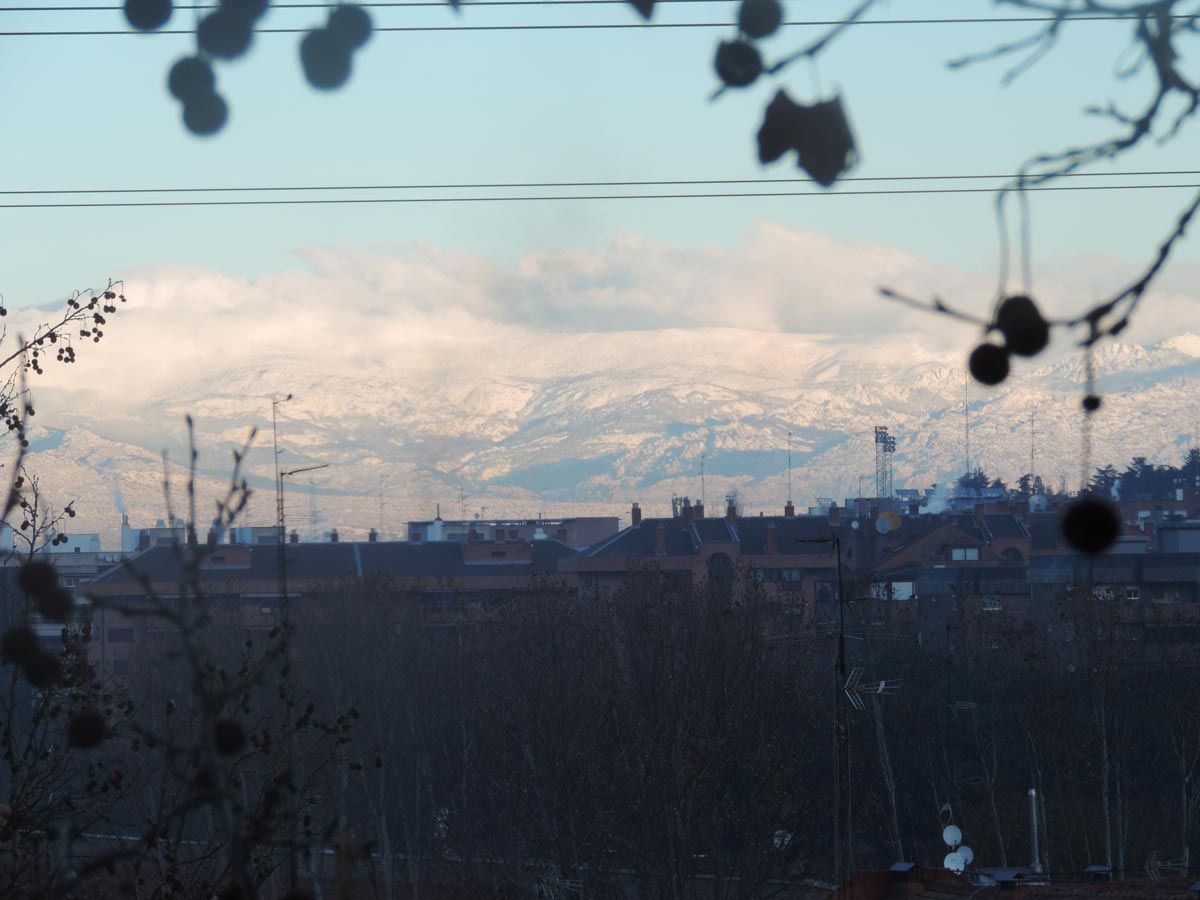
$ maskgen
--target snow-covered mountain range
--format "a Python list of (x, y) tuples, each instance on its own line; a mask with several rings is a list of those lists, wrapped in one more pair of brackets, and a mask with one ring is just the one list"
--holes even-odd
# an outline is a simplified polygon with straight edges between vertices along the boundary
[[(295, 395), (277, 407), (280, 459), (285, 470), (324, 463), (330, 467), (289, 479), (288, 516), (303, 533), (337, 526), (343, 534), (360, 535), (382, 520), (386, 533), (399, 534), (406, 520), (432, 517), (439, 502), (444, 515), (627, 514), (629, 501), (638, 500), (650, 514), (665, 512), (673, 492), (698, 497), (703, 489), (710, 507), (734, 489), (749, 512), (780, 510), (787, 496), (789, 431), (792, 451), (792, 493), (801, 508), (818, 496), (842, 497), (874, 491), (874, 425), (888, 425), (896, 436), (895, 486), (922, 487), (962, 472), (969, 423), (971, 461), (1009, 480), (1034, 467), (1049, 483), (1077, 484), (1081, 469), (1083, 360), (1074, 353), (1046, 363), (1027, 362), (997, 391), (964, 384), (961, 354), (925, 353), (914, 338), (895, 337), (859, 343), (820, 336), (720, 328), (581, 333), (481, 334), (449, 356), (432, 348), (391, 360), (358, 360), (352, 349), (319, 357), (277, 354), (244, 363), (175, 374), (161, 389), (152, 382), (112, 403), (82, 403), (79, 386), (39, 388), (39, 413), (28, 463), (53, 501), (75, 500), (79, 531), (103, 531), (110, 544), (123, 511), (138, 525), (164, 517), (162, 448), (172, 460), (185, 460), (183, 416), (194, 416), (202, 477), (200, 496), (215, 496), (228, 472), (229, 451), (254, 423), (261, 429), (248, 462), (253, 486), (261, 488), (250, 511), (251, 522), (272, 522), (270, 395)], [(1200, 335), (1185, 334), (1152, 345), (1110, 344), (1097, 351), (1095, 363), (1105, 401), (1095, 420), (1092, 464), (1123, 463), (1136, 454), (1174, 462), (1196, 441), (1200, 412)], [(180, 490), (181, 470), (171, 462), (167, 467)]]

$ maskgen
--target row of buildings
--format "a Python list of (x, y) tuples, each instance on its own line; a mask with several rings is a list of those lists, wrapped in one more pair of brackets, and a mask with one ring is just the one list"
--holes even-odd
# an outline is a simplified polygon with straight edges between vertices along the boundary
[[(176, 595), (186, 560), (195, 558), (197, 584), (248, 629), (270, 629), (283, 595), (298, 602), (374, 579), (386, 579), (397, 591), (423, 598), (448, 617), (481, 615), (491, 601), (532, 590), (587, 596), (619, 588), (634, 570), (650, 570), (675, 582), (734, 592), (752, 580), (760, 596), (777, 605), (795, 629), (829, 629), (837, 622), (839, 595), (851, 605), (856, 626), (901, 629), (923, 644), (965, 639), (968, 634), (999, 650), (1003, 636), (1031, 624), (1070, 643), (1079, 627), (1103, 627), (1133, 655), (1160, 655), (1200, 639), (1200, 496), (1189, 500), (1123, 509), (1124, 533), (1111, 553), (1091, 560), (1067, 550), (1059, 535), (1059, 510), (1007, 499), (983, 498), (971, 508), (931, 513), (917, 500), (857, 500), (820, 506), (798, 515), (790, 501), (778, 515), (741, 516), (733, 497), (716, 516), (686, 498), (676, 499), (669, 516), (646, 516), (635, 502), (625, 528), (612, 516), (546, 520), (433, 520), (409, 523), (407, 541), (343, 541), (335, 531), (323, 542), (300, 542), (294, 535), (281, 546), (274, 528), (236, 529), (219, 544), (209, 534), (200, 553), (189, 547), (187, 528), (169, 523), (138, 530), (123, 522), (121, 553), (101, 551), (98, 540), (84, 534), (50, 555), (65, 583), (83, 599), (109, 600), (105, 606), (137, 604), (149, 588), (161, 598)], [(122, 675), (138, 641), (139, 620), (100, 614), (95, 622), (98, 662), (106, 672)], [(1103, 622), (1079, 612), (1079, 598), (1107, 600)], [(39, 627), (51, 641), (60, 629), (48, 623)]]

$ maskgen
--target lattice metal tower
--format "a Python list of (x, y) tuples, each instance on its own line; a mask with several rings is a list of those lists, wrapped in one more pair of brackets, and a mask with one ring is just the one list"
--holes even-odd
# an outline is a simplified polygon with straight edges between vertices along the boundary
[(875, 426), (876, 468), (876, 498), (891, 498), (893, 494), (892, 456), (896, 448), (896, 439), (889, 434), (888, 427), (884, 426)]

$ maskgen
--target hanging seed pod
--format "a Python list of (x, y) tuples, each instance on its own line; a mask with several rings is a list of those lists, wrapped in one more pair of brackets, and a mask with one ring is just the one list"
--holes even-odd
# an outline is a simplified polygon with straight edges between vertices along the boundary
[(1049, 342), (1050, 327), (1031, 297), (1023, 295), (1017, 295), (1006, 298), (999, 307), (996, 318), (996, 326), (1004, 336), (1005, 343), (1011, 353), (1027, 357), (1034, 356), (1043, 351)]
[(857, 150), (851, 129), (840, 96), (813, 106), (806, 111), (804, 127), (800, 130), (798, 147), (800, 167), (821, 186), (829, 187), (857, 161)]
[(739, 8), (738, 23), (739, 29), (750, 38), (759, 39), (765, 38), (776, 32), (782, 22), (783, 16), (783, 9), (778, 0), (744, 0)]
[(970, 355), (968, 362), (968, 367), (973, 378), (980, 383), (989, 386), (994, 386), (1003, 382), (1010, 372), (1009, 355), (1006, 348), (989, 342), (984, 342), (977, 346)]
[(141, 31), (151, 31), (161, 28), (169, 19), (173, 10), (172, 0), (125, 0), (124, 7), (124, 14), (131, 27)]
[(753, 83), (762, 72), (763, 64), (758, 50), (751, 44), (743, 40), (721, 42), (718, 47), (715, 59), (715, 69), (720, 79), (729, 87), (745, 87)]
[(1065, 543), (1073, 549), (1083, 554), (1093, 556), (1104, 553), (1115, 543), (1120, 533), (1121, 526), (1119, 516), (1111, 504), (1094, 497), (1088, 497), (1076, 501), (1067, 508), (1061, 522), (1061, 531)]

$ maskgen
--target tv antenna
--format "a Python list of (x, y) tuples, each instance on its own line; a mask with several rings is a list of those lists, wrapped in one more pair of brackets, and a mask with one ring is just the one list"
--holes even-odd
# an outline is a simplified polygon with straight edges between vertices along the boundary
[(898, 692), (902, 679), (889, 679), (866, 682), (862, 682), (863, 668), (855, 667), (851, 671), (843, 686), (843, 691), (851, 704), (858, 712), (865, 709), (864, 695), (881, 696), (893, 695)]
[(971, 474), (970, 418), (969, 415), (969, 373), (964, 369), (963, 398), (964, 433), (965, 473), (969, 478)]
[(788, 442), (787, 449), (787, 498), (789, 505), (793, 500), (792, 492), (792, 433), (789, 428), (787, 432), (787, 438)]
[(703, 507), (705, 500), (705, 475), (706, 451), (702, 450), (700, 461), (700, 480), (701, 484), (700, 499), (701, 506)]

